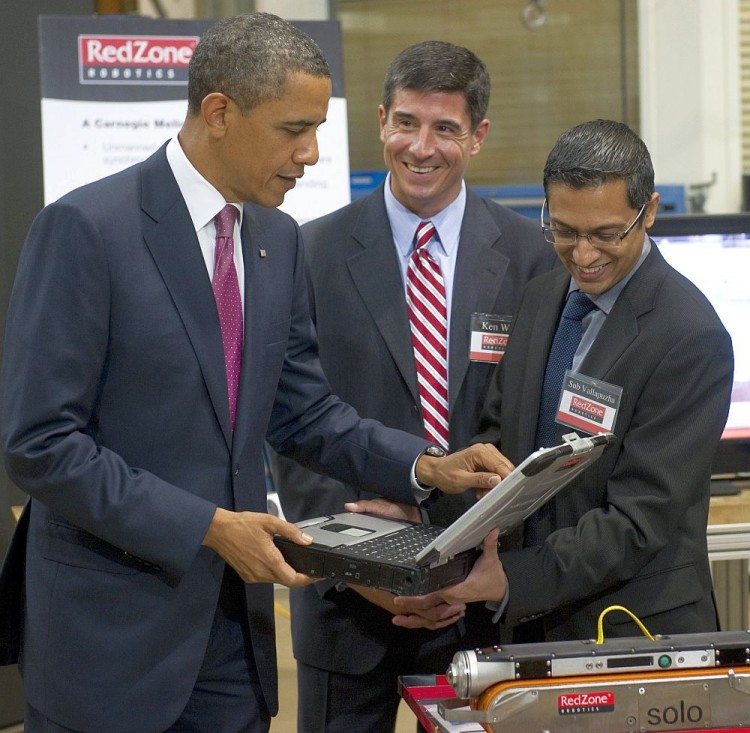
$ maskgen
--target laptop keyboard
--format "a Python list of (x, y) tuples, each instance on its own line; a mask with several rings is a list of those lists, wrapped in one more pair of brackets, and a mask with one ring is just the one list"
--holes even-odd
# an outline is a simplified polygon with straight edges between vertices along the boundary
[(443, 532), (444, 528), (440, 526), (419, 524), (410, 526), (393, 533), (364, 541), (349, 549), (356, 554), (380, 560), (400, 562), (406, 562), (412, 559), (428, 544)]

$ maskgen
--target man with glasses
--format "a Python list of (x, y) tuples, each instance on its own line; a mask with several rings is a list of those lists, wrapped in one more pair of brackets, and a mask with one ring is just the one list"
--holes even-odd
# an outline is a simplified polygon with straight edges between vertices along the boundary
[[(565, 267), (540, 276), (529, 284), (519, 307), (507, 351), (494, 376), (475, 440), (492, 442), (515, 464), (541, 445), (552, 445), (574, 428), (583, 433), (613, 430), (618, 442), (525, 524), (518, 537), (504, 538), (498, 555), (495, 535), (487, 538), (484, 552), (465, 581), (438, 593), (442, 600), (452, 603), (484, 599), (505, 602), (498, 609), (516, 642), (592, 638), (600, 614), (611, 605), (623, 605), (643, 621), (651, 633), (668, 634), (710, 631), (718, 629), (706, 543), (710, 465), (728, 414), (734, 358), (730, 338), (709, 302), (693, 284), (668, 265), (646, 232), (655, 219), (659, 201), (650, 156), (643, 142), (623, 123), (599, 120), (576, 126), (558, 138), (544, 169), (546, 204), (542, 211), (542, 230)], [(629, 636), (641, 633), (627, 614), (615, 613), (604, 618), (605, 636)], [(435, 600), (425, 597), (395, 599), (405, 613)], [(566, 362), (561, 342), (567, 331), (570, 349)], [(577, 300), (577, 312), (567, 304)]]

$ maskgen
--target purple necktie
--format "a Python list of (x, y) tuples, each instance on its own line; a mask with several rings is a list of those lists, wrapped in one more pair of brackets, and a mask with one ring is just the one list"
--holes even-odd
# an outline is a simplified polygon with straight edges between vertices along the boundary
[(235, 206), (228, 204), (215, 216), (216, 237), (213, 280), (212, 285), (219, 316), (224, 353), (229, 403), (230, 425), (234, 429), (243, 343), (243, 313), (237, 274), (234, 263), (234, 225), (239, 213)]

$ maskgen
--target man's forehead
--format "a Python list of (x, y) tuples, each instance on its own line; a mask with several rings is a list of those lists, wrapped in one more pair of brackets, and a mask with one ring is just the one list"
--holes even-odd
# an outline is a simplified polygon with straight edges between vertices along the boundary
[(459, 123), (469, 116), (468, 102), (464, 94), (459, 91), (449, 91), (431, 90), (427, 91), (402, 88), (395, 91), (390, 107), (389, 113), (393, 115), (421, 117), (427, 116), (434, 117), (441, 117)]
[(561, 181), (549, 183), (547, 187), (547, 198), (548, 206), (553, 206), (557, 203), (586, 200), (617, 207), (624, 205), (629, 206), (629, 200), (626, 179), (612, 179), (593, 185), (577, 185)]
[(264, 107), (268, 110), (275, 108), (280, 116), (290, 119), (305, 119), (314, 120), (317, 125), (321, 120), (320, 116), (321, 110), (324, 118), (331, 96), (331, 81), (329, 77), (304, 74), (295, 74), (289, 76), (279, 94), (256, 106)]

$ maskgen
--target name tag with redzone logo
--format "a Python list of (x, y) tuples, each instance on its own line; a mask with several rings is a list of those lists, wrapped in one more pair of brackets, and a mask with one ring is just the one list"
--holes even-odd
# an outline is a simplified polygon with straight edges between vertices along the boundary
[(501, 360), (507, 347), (509, 333), (512, 321), (512, 316), (477, 313), (473, 313), (471, 319), (471, 335), (469, 357), (470, 361), (496, 363)]
[(621, 387), (598, 380), (567, 370), (565, 374), (560, 400), (556, 416), (556, 423), (592, 434), (604, 432), (612, 432), (621, 400), (622, 391)]

